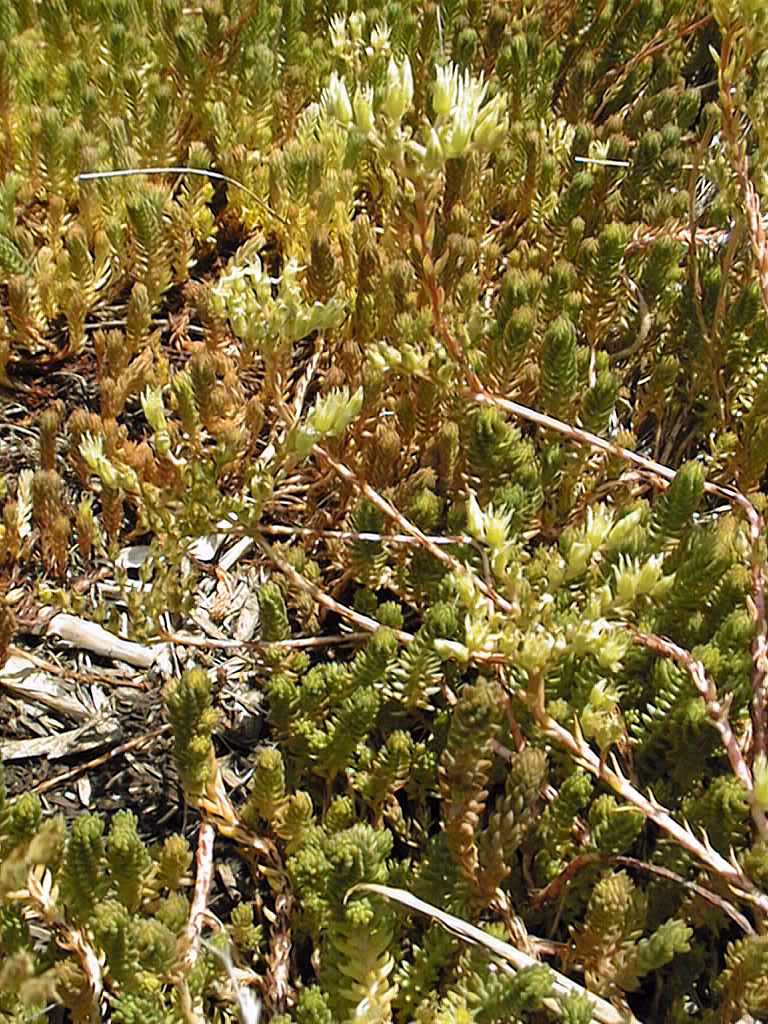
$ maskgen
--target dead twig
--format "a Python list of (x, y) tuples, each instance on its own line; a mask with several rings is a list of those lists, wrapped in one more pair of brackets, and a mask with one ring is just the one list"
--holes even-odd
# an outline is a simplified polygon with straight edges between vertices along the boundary
[(210, 822), (203, 818), (200, 823), (196, 859), (196, 879), (187, 924), (179, 940), (177, 958), (173, 973), (181, 980), (185, 979), (195, 964), (199, 955), (202, 931), (213, 874), (213, 858), (216, 830)]
[[(768, 624), (766, 620), (765, 577), (761, 550), (764, 526), (761, 516), (746, 496), (736, 489), (705, 481), (704, 492), (721, 498), (742, 509), (748, 521), (751, 546), (752, 594), (750, 608), (757, 627), (752, 647), (753, 667), (753, 706), (752, 721), (754, 733), (754, 756), (765, 752), (766, 738), (766, 725), (765, 720), (768, 698), (766, 691), (766, 679), (768, 675)], [(556, 432), (579, 444), (584, 444), (630, 463), (666, 481), (672, 481), (676, 474), (675, 470), (657, 461), (647, 458), (592, 433), (516, 402), (492, 395), (481, 388), (472, 395), (473, 400), (480, 404), (496, 406), (539, 426)]]
[(482, 580), (465, 564), (444, 550), (410, 521), (393, 505), (369, 484), (361, 479), (347, 466), (336, 459), (316, 443), (311, 450), (344, 480), (349, 483), (389, 518), (395, 522), (401, 532), (414, 538), (421, 546), (452, 571), (470, 577), (477, 588), (499, 608), (508, 614), (514, 612), (514, 605)]
[[(257, 544), (279, 570), (287, 576), (291, 581), (311, 595), (317, 602), (368, 633), (376, 632), (381, 627), (381, 623), (338, 602), (288, 564), (263, 536), (257, 534), (254, 539)], [(396, 629), (392, 631), (401, 643), (408, 643), (413, 639), (413, 635), (403, 630)]]
[(712, 905), (720, 909), (736, 923), (745, 934), (754, 935), (755, 931), (750, 921), (727, 900), (698, 883), (692, 882), (667, 868), (642, 861), (636, 858), (602, 853), (595, 851), (576, 856), (556, 877), (543, 888), (531, 894), (531, 906), (536, 909), (540, 908), (544, 903), (553, 901), (580, 870), (594, 864), (612, 864), (629, 867), (663, 878), (680, 886), (692, 894), (700, 897)]
[(145, 682), (134, 678), (118, 677), (96, 672), (80, 672), (65, 666), (61, 666), (39, 656), (28, 650), (12, 644), (8, 649), (10, 655), (15, 655), (24, 659), (44, 671), (48, 673), (87, 684), (99, 683), (115, 687), (123, 687), (144, 690), (148, 689)]
[(55, 935), (57, 943), (62, 949), (73, 953), (80, 965), (88, 988), (93, 1009), (91, 1020), (100, 1020), (99, 1006), (104, 990), (104, 980), (100, 960), (83, 931), (68, 922), (58, 908), (53, 895), (53, 879), (50, 871), (39, 866), (30, 869), (27, 880), (27, 891), (21, 895), (28, 898), (27, 907), (45, 923)]
[(99, 767), (116, 757), (128, 752), (137, 750), (153, 740), (167, 733), (172, 727), (167, 723), (164, 725), (125, 742), (96, 757), (76, 766), (69, 770), (39, 784), (33, 788), (32, 792), (40, 794), (48, 792), (71, 781), (89, 770)]
[(575, 761), (606, 784), (626, 802), (633, 805), (701, 863), (717, 875), (744, 899), (750, 902), (765, 916), (768, 912), (768, 896), (757, 888), (745, 874), (736, 860), (729, 861), (713, 848), (706, 837), (698, 839), (690, 829), (678, 823), (667, 810), (651, 796), (647, 797), (637, 789), (623, 773), (615, 756), (611, 756), (611, 767), (606, 759), (598, 756), (584, 738), (577, 723), (573, 734), (548, 714), (545, 705), (543, 676), (533, 680), (529, 692), (517, 694), (532, 711), (537, 723), (544, 733), (570, 752)]
[[(538, 961), (534, 958), (462, 919), (420, 899), (405, 890), (373, 883), (362, 883), (351, 888), (346, 895), (347, 899), (358, 891), (372, 893), (432, 919), (464, 943), (487, 951), (505, 972), (512, 973), (537, 965)], [(594, 1020), (602, 1024), (638, 1024), (636, 1019), (630, 1012), (621, 1012), (609, 1003), (559, 972), (553, 970), (553, 993), (560, 997), (576, 994), (586, 997), (590, 1002)], [(547, 999), (543, 1003), (558, 1016), (562, 1014), (561, 1003), (556, 999)]]
[(731, 727), (726, 706), (719, 701), (714, 681), (706, 671), (704, 665), (689, 652), (668, 639), (654, 634), (646, 634), (633, 629), (632, 634), (635, 642), (679, 665), (689, 674), (704, 702), (708, 716), (719, 734), (734, 776), (746, 787), (753, 819), (762, 840), (768, 839), (768, 821), (765, 813), (755, 801), (753, 776)]
[[(749, 174), (749, 162), (745, 144), (740, 138), (733, 98), (734, 87), (731, 75), (738, 59), (735, 53), (737, 30), (733, 27), (724, 34), (718, 69), (718, 78), (723, 130), (731, 165), (741, 190), (748, 231), (754, 256), (764, 310), (768, 317), (768, 244), (758, 194)], [(768, 629), (766, 625), (766, 611), (764, 586), (762, 581), (763, 567), (758, 561), (757, 548), (762, 532), (760, 518), (755, 511), (756, 526), (750, 521), (753, 544), (753, 610), (757, 625), (753, 648), (754, 673), (753, 678), (753, 708), (752, 717), (754, 740), (754, 756), (766, 754), (766, 716), (768, 712)]]

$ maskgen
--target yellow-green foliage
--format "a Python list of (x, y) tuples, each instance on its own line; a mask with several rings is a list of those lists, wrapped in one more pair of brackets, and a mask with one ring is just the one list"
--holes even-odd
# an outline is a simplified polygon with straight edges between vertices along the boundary
[[(234, 1021), (238, 983), (280, 1024), (590, 1021), (598, 994), (593, 1020), (734, 1021), (768, 1014), (765, 709), (760, 679), (761, 526), (736, 488), (761, 512), (768, 459), (768, 259), (761, 220), (766, 194), (766, 15), (753, 0), (498, 0), (348, 0), (0, 0), (0, 390), (31, 407), (36, 442), (9, 461), (0, 451), (0, 666), (23, 636), (35, 600), (116, 627), (119, 613), (72, 584), (107, 565), (119, 584), (130, 638), (151, 645), (186, 627), (204, 574), (191, 542), (222, 532), (252, 541), (258, 648), (244, 675), (264, 722), (244, 788), (224, 769), (215, 650), (164, 687), (178, 781), (191, 810), (222, 839), (213, 856), (243, 860), (241, 900), (201, 919), (191, 838), (151, 833), (138, 808), (62, 822), (32, 793), (0, 794), (0, 1023), (42, 1020), (47, 1007), (64, 1006), (74, 1022)], [(510, 976), (433, 924), (354, 887), (367, 881), (406, 889), (540, 959)], [(137, 590), (114, 561), (127, 542), (149, 546)], [(585, 430), (623, 447), (624, 455), (585, 444)], [(664, 465), (629, 466), (627, 450)], [(550, 966), (577, 983), (567, 995)], [(195, 945), (198, 923), (214, 945)]]

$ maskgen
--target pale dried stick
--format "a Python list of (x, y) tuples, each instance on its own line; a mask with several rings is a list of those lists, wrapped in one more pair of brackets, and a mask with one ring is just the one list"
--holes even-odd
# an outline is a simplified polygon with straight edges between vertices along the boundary
[(233, 650), (244, 649), (257, 651), (303, 649), (355, 642), (366, 639), (371, 631), (362, 632), (353, 632), (314, 637), (307, 637), (276, 641), (241, 640), (233, 639), (218, 639), (195, 635), (179, 633), (172, 633), (162, 630), (161, 635), (163, 640), (180, 645), (215, 650)]
[[(421, 545), (421, 540), (417, 537), (406, 534), (392, 534), (343, 530), (317, 529), (310, 527), (296, 527), (279, 524), (266, 524), (259, 527), (262, 533), (279, 536), (292, 536), (373, 542), (390, 543), (411, 546)], [(475, 539), (468, 536), (451, 536), (425, 535), (431, 541), (439, 546), (447, 546), (459, 544), (476, 545)]]
[(340, 477), (349, 483), (389, 518), (395, 522), (401, 532), (411, 536), (425, 549), (452, 571), (470, 577), (479, 591), (492, 601), (503, 611), (509, 614), (514, 612), (514, 606), (493, 588), (478, 577), (467, 565), (445, 551), (411, 522), (393, 505), (366, 482), (362, 480), (347, 466), (336, 459), (316, 443), (312, 450), (321, 460), (326, 462)]
[(71, 769), (45, 781), (34, 787), (31, 792), (40, 794), (50, 791), (80, 775), (84, 772), (101, 765), (123, 753), (129, 752), (140, 748), (152, 740), (160, 737), (172, 729), (169, 723), (129, 740), (92, 759), (78, 764)]
[[(345, 901), (356, 892), (368, 892), (397, 903), (408, 909), (431, 918), (463, 942), (485, 950), (497, 960), (500, 966), (507, 973), (514, 973), (535, 966), (539, 963), (536, 959), (512, 945), (497, 938), (457, 916), (422, 900), (405, 890), (374, 883), (359, 883), (346, 892)], [(637, 1024), (637, 1019), (629, 1012), (619, 1010), (596, 994), (588, 991), (576, 982), (557, 971), (552, 970), (553, 993), (560, 998), (576, 994), (584, 996), (591, 1005), (593, 1019), (601, 1024)], [(559, 1000), (547, 998), (543, 1004), (556, 1015), (561, 1016), (563, 1012)]]
[(99, 1005), (104, 989), (104, 981), (100, 960), (83, 931), (69, 923), (58, 908), (52, 892), (53, 882), (50, 871), (46, 869), (39, 878), (40, 867), (32, 867), (27, 876), (27, 891), (32, 909), (56, 935), (57, 944), (63, 949), (73, 953), (81, 966), (89, 991), (94, 1009), (98, 1011)]
[(719, 64), (718, 78), (723, 130), (731, 165), (740, 187), (752, 249), (754, 254), (764, 309), (768, 316), (768, 247), (758, 194), (750, 177), (748, 158), (745, 145), (739, 138), (739, 133), (732, 95), (733, 86), (729, 73), (737, 29), (731, 28), (724, 34)]
[(174, 973), (180, 980), (185, 979), (195, 964), (199, 955), (203, 923), (207, 909), (207, 903), (213, 875), (213, 857), (216, 829), (209, 821), (202, 819), (200, 823), (196, 859), (196, 877), (193, 896), (186, 926), (179, 940), (179, 948)]
[[(288, 577), (291, 581), (311, 595), (317, 602), (367, 632), (375, 632), (381, 628), (380, 622), (343, 605), (328, 595), (320, 588), (302, 575), (280, 556), (278, 552), (259, 534), (255, 534), (254, 540), (280, 571)], [(403, 630), (394, 629), (393, 633), (401, 643), (408, 643), (413, 639), (413, 635)]]
[(147, 690), (146, 682), (130, 677), (115, 676), (96, 672), (82, 672), (74, 670), (67, 666), (62, 666), (43, 658), (24, 648), (11, 644), (8, 649), (10, 655), (20, 657), (48, 673), (63, 677), (67, 679), (90, 684), (95, 683), (101, 683), (111, 686)]
[(746, 788), (754, 821), (762, 840), (768, 840), (768, 821), (764, 812), (755, 801), (753, 776), (731, 727), (726, 708), (719, 700), (714, 680), (707, 673), (704, 665), (689, 652), (668, 639), (654, 634), (646, 634), (632, 629), (632, 635), (635, 642), (676, 663), (689, 674), (704, 701), (708, 716), (719, 734), (734, 775)]
[(664, 807), (652, 797), (648, 798), (638, 790), (622, 772), (615, 757), (612, 757), (613, 766), (609, 767), (605, 759), (597, 756), (576, 725), (577, 733), (571, 733), (546, 712), (544, 694), (544, 677), (534, 681), (534, 691), (520, 695), (531, 709), (538, 725), (548, 736), (570, 752), (575, 761), (606, 784), (626, 802), (638, 808), (646, 818), (652, 821), (694, 857), (718, 876), (736, 892), (759, 909), (763, 915), (768, 914), (768, 895), (760, 891), (743, 872), (737, 862), (728, 860), (715, 850), (706, 839), (700, 840), (687, 828), (679, 824)]
[(110, 179), (137, 176), (165, 175), (176, 174), (195, 175), (221, 181), (235, 186), (247, 194), (266, 212), (288, 227), (288, 222), (280, 215), (275, 212), (263, 199), (241, 182), (222, 173), (206, 169), (175, 165), (143, 168), (124, 168), (113, 170), (84, 172), (77, 175), (75, 180), (82, 181)]
[[(754, 255), (764, 310), (768, 317), (768, 248), (759, 197), (749, 173), (749, 162), (745, 145), (740, 140), (732, 96), (732, 84), (729, 73), (737, 29), (731, 28), (724, 35), (718, 69), (718, 77), (723, 129), (732, 168), (740, 186), (748, 230)], [(755, 673), (753, 680), (753, 727), (755, 756), (766, 753), (766, 716), (768, 712), (768, 691), (766, 685), (768, 674), (768, 632), (766, 628), (765, 599), (764, 588), (755, 586), (753, 595), (755, 616), (758, 628), (753, 646)], [(759, 539), (761, 530), (756, 530), (753, 539), (753, 551)], [(757, 559), (756, 553), (753, 559), (753, 581), (757, 582), (754, 564)]]

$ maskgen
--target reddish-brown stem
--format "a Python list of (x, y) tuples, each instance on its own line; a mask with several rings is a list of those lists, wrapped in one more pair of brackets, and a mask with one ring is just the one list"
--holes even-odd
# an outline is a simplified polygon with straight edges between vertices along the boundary
[(764, 812), (754, 800), (754, 786), (752, 773), (744, 758), (742, 751), (731, 727), (726, 708), (719, 700), (714, 680), (707, 673), (703, 664), (689, 652), (666, 638), (633, 630), (633, 637), (636, 642), (661, 656), (673, 661), (687, 671), (704, 701), (708, 716), (719, 734), (734, 775), (746, 788), (750, 801), (752, 816), (760, 836), (764, 840), (768, 839), (768, 821)]
[(647, 797), (637, 789), (621, 771), (614, 757), (610, 767), (607, 760), (599, 757), (581, 735), (571, 733), (546, 713), (542, 693), (533, 699), (528, 698), (538, 724), (546, 734), (571, 753), (575, 760), (596, 777), (605, 783), (624, 800), (635, 807), (699, 861), (718, 876), (743, 898), (753, 903), (765, 916), (768, 912), (768, 896), (757, 889), (736, 863), (728, 860), (715, 850), (707, 841), (699, 839), (688, 829), (678, 823), (665, 808), (652, 798)]
[[(740, 140), (736, 113), (733, 102), (732, 63), (739, 58), (734, 52), (737, 29), (731, 28), (723, 37), (719, 66), (719, 88), (723, 130), (732, 169), (739, 184), (765, 312), (768, 317), (768, 248), (759, 197), (750, 176), (746, 145)], [(762, 525), (755, 511), (756, 524), (750, 521), (753, 546), (753, 590), (754, 614), (757, 626), (753, 647), (754, 666), (752, 719), (755, 756), (766, 753), (766, 716), (768, 712), (768, 691), (766, 685), (768, 674), (768, 630), (766, 626), (766, 612), (762, 562), (757, 550), (762, 532)]]
[[(753, 710), (754, 756), (766, 751), (766, 709), (768, 705), (766, 690), (766, 679), (768, 675), (768, 625), (766, 621), (766, 608), (764, 567), (760, 549), (764, 527), (761, 516), (746, 496), (736, 489), (706, 481), (704, 485), (705, 492), (724, 499), (742, 509), (748, 521), (751, 546), (752, 612), (757, 627), (752, 647), (753, 663)], [(667, 481), (672, 481), (677, 473), (674, 469), (615, 444), (590, 432), (518, 403), (491, 395), (482, 388), (472, 395), (473, 400), (481, 404), (496, 406), (537, 425), (556, 432), (579, 444), (584, 444), (630, 463)]]
[(747, 934), (755, 934), (754, 929), (750, 921), (728, 901), (721, 896), (698, 884), (690, 881), (667, 868), (642, 861), (636, 858), (606, 854), (598, 852), (589, 852), (577, 856), (544, 888), (532, 894), (531, 901), (532, 908), (539, 908), (545, 903), (557, 898), (566, 884), (582, 869), (594, 864), (612, 864), (628, 867), (661, 877), (682, 887), (720, 909), (726, 914)]
[(350, 484), (397, 524), (400, 531), (413, 537), (438, 560), (455, 572), (470, 576), (478, 590), (493, 601), (499, 609), (509, 614), (514, 611), (513, 605), (493, 588), (484, 582), (462, 562), (444, 550), (410, 521), (393, 505), (366, 482), (358, 478), (353, 471), (330, 455), (324, 448), (316, 444), (312, 452), (333, 469), (339, 476)]

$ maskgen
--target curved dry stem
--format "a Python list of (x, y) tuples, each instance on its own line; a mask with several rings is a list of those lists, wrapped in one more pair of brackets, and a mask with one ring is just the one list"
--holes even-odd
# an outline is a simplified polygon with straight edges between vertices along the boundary
[[(747, 226), (753, 251), (763, 306), (768, 317), (768, 246), (759, 197), (749, 173), (749, 161), (744, 143), (740, 139), (736, 113), (733, 102), (733, 82), (731, 74), (739, 57), (734, 53), (738, 30), (731, 28), (723, 37), (718, 73), (719, 91), (724, 136), (731, 165), (738, 182), (742, 197)], [(766, 607), (762, 565), (757, 565), (756, 549), (762, 533), (762, 523), (753, 508), (755, 520), (749, 519), (753, 545), (753, 591), (754, 613), (758, 627), (753, 645), (754, 674), (753, 679), (753, 728), (755, 756), (766, 753), (766, 717), (768, 713), (768, 630), (766, 626)]]
[(753, 776), (731, 727), (726, 706), (719, 701), (714, 681), (708, 674), (703, 664), (690, 653), (667, 638), (632, 630), (634, 641), (659, 655), (673, 661), (688, 672), (704, 702), (708, 716), (719, 734), (734, 775), (744, 786), (747, 791), (753, 819), (761, 839), (768, 840), (768, 821), (765, 813), (755, 801)]

